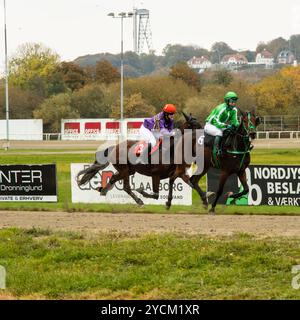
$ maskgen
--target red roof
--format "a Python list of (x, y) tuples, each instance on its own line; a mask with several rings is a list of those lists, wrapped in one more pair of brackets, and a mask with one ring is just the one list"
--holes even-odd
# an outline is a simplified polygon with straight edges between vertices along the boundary
[(207, 57), (203, 56), (199, 57), (195, 57), (191, 58), (188, 62), (191, 64), (201, 64), (201, 63), (209, 61), (209, 59)]
[(232, 58), (233, 58), (237, 61), (242, 61), (246, 63), (248, 63), (248, 62), (247, 58), (243, 55), (239, 53), (237, 53), (235, 54), (226, 55), (222, 58), (222, 62), (227, 62)]
[(260, 53), (262, 58), (266, 58), (269, 59), (273, 58), (273, 57), (272, 53), (271, 53), (265, 49)]

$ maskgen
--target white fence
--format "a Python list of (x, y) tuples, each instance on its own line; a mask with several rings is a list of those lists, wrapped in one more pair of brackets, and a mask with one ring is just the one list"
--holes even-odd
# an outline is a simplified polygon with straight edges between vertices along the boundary
[(257, 131), (256, 139), (299, 139), (300, 135), (300, 131), (259, 131), (258, 133)]
[(277, 116), (262, 116), (263, 120), (259, 127), (260, 131), (300, 131), (300, 116), (294, 115), (296, 116), (279, 115)]

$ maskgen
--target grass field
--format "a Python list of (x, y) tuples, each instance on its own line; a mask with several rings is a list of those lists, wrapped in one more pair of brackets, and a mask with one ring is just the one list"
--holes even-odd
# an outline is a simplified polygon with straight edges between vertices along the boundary
[(111, 233), (101, 233), (91, 238), (86, 235), (75, 233), (58, 232), (54, 233), (49, 230), (29, 229), (8, 229), (0, 231), (0, 264), (7, 269), (7, 289), (3, 293), (2, 298), (49, 299), (300, 299), (300, 290), (293, 289), (291, 284), (294, 276), (291, 272), (292, 266), (300, 264), (299, 239), (257, 239), (245, 234), (239, 234), (229, 237), (190, 236), (177, 234), (168, 234), (162, 235), (152, 234), (131, 238), (127, 234)]
[[(129, 212), (143, 212), (160, 213), (165, 212), (165, 206), (149, 205), (141, 209), (134, 205), (120, 205), (98, 204), (72, 204), (71, 199), (70, 163), (92, 163), (94, 159), (94, 154), (88, 153), (80, 154), (76, 153), (72, 154), (62, 154), (61, 151), (53, 150), (44, 151), (38, 150), (27, 150), (23, 153), (16, 150), (12, 150), (7, 153), (2, 152), (0, 155), (0, 163), (7, 164), (32, 164), (53, 163), (57, 164), (59, 203), (30, 203), (22, 202), (14, 203), (4, 202), (0, 203), (0, 209), (4, 210), (47, 210), (82, 211)], [(300, 158), (300, 151), (288, 149), (268, 150), (257, 149), (252, 152), (252, 164), (296, 164)], [(299, 208), (290, 206), (280, 207), (275, 207), (265, 206), (255, 207), (255, 211), (250, 207), (244, 207), (233, 206), (220, 209), (223, 214), (299, 214), (300, 212)], [(193, 196), (193, 206), (173, 206), (170, 212), (176, 213), (180, 212), (199, 213), (207, 213), (202, 207), (198, 196), (194, 191)], [(206, 188), (205, 176), (201, 182), (201, 187)], [(27, 154), (31, 152), (35, 154)]]

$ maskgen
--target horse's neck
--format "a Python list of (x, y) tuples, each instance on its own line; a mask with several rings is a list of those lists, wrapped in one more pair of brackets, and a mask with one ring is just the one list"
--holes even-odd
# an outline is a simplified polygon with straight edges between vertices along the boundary
[(244, 150), (246, 146), (245, 145), (245, 141), (247, 138), (247, 133), (244, 128), (243, 123), (241, 123), (237, 131), (237, 134), (234, 135), (232, 139), (232, 145), (236, 150), (240, 150), (242, 151)]

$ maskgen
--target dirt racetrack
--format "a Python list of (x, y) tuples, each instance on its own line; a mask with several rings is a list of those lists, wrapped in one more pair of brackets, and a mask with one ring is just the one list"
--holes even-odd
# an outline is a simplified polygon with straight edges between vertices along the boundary
[[(28, 149), (32, 150), (37, 149), (45, 149), (45, 151), (48, 149), (63, 149), (67, 151), (69, 149), (78, 149), (78, 152), (87, 152), (87, 149), (92, 149), (96, 150), (99, 146), (104, 147), (105, 143), (109, 145), (114, 142), (108, 141), (67, 141), (57, 140), (53, 141), (10, 141), (10, 150), (19, 149)], [(300, 139), (260, 139), (253, 141), (255, 148), (260, 149), (279, 149), (283, 148), (300, 149)], [(6, 142), (0, 140), (0, 146)]]
[(0, 211), (0, 228), (16, 227), (27, 228), (36, 228), (49, 229), (55, 231), (61, 230), (66, 231), (78, 231), (90, 234), (94, 234), (102, 231), (106, 232), (110, 231), (125, 232), (131, 234), (138, 234), (154, 232), (162, 233), (165, 232), (175, 232), (191, 234), (203, 234), (212, 236), (221, 235), (231, 235), (237, 233), (246, 233), (262, 237), (280, 236), (289, 237), (300, 237), (300, 216), (278, 216), (246, 215), (217, 215), (213, 216), (209, 215), (175, 214), (170, 213), (166, 214), (149, 214), (145, 213), (137, 214), (130, 214), (122, 213), (118, 214), (104, 213), (93, 213), (89, 212), (83, 213), (53, 212), (35, 212), (13, 211)]

